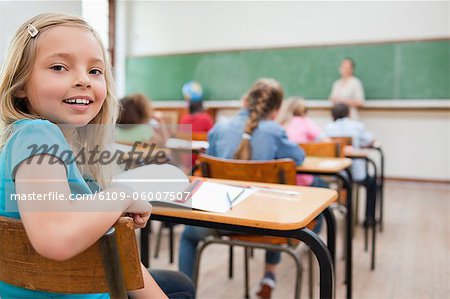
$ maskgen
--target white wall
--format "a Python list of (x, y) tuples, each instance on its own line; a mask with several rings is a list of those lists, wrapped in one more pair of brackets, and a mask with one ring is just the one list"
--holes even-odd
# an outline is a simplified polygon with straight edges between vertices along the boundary
[[(385, 156), (385, 175), (390, 178), (425, 179), (429, 180), (450, 181), (450, 111), (425, 111), (385, 110), (363, 109), (360, 113), (360, 118), (364, 121), (367, 130), (373, 133), (382, 146)], [(330, 120), (330, 111), (325, 109), (311, 109), (308, 116), (315, 121), (320, 127), (324, 127)], [(217, 118), (223, 121), (233, 116), (237, 110), (226, 109), (219, 112)], [(379, 155), (375, 152), (369, 156), (378, 163)]]
[(0, 1), (0, 18), (1, 22), (0, 31), (0, 61), (2, 64), (12, 37), (19, 26), (25, 21), (38, 14), (48, 12), (62, 12), (81, 16), (81, 1)]
[(449, 37), (449, 1), (431, 2), (433, 1), (411, 2), (400, 1), (374, 2), (362, 1), (358, 2), (344, 1), (329, 2), (283, 1), (270, 2), (254, 1), (232, 2), (233, 1), (215, 2), (136, 1), (127, 3), (130, 9), (129, 32), (131, 40), (128, 55), (165, 54), (169, 53), (237, 49), (313, 45), (341, 44), (361, 42)]
[[(127, 44), (121, 55), (149, 55), (242, 49), (267, 48), (291, 46), (324, 45), (443, 38), (450, 38), (449, 1), (413, 1), (359, 2), (341, 1), (329, 2), (309, 1), (243, 2), (143, 1), (121, 3), (126, 12), (118, 22), (125, 27), (128, 34), (118, 38)], [(366, 110), (361, 112), (361, 118), (382, 143), (386, 153), (386, 174), (393, 177), (450, 180), (450, 116), (448, 112)], [(323, 110), (312, 110), (310, 115), (324, 125), (329, 119), (329, 115)], [(117, 83), (123, 86), (124, 74)], [(123, 56), (117, 61), (123, 64), (125, 60)], [(118, 92), (124, 93), (124, 87)]]
[[(373, 133), (382, 145), (385, 155), (386, 176), (390, 177), (437, 180), (445, 180), (450, 181), (450, 111), (414, 111), (394, 110), (390, 111), (384, 110), (364, 110), (360, 112), (360, 116), (369, 131)], [(330, 119), (329, 112), (321, 111), (311, 111), (310, 115), (320, 124), (325, 125)], [(377, 155), (371, 155), (376, 160)]]

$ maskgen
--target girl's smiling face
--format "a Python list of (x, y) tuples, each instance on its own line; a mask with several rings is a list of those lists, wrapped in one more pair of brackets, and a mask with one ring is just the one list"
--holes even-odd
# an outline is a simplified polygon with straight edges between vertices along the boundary
[(25, 85), (15, 96), (27, 99), (30, 113), (43, 117), (56, 124), (70, 124), (82, 126), (90, 122), (99, 112), (106, 98), (107, 90), (104, 73), (105, 69), (105, 63), (100, 43), (90, 31), (78, 27), (64, 26), (56, 26), (38, 34), (37, 51), (30, 75)]

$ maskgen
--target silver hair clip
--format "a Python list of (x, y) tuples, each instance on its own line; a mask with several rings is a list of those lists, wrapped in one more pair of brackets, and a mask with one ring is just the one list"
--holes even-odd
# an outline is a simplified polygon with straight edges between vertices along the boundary
[(251, 138), (251, 134), (245, 133), (243, 133), (242, 138), (245, 139), (250, 140)]
[(28, 32), (33, 39), (39, 32), (37, 28), (33, 25), (32, 24), (28, 24), (27, 27), (26, 26)]

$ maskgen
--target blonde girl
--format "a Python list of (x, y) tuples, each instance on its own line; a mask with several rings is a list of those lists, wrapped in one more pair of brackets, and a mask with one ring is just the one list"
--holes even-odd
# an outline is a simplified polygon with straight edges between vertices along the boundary
[(318, 138), (322, 131), (319, 126), (312, 121), (307, 115), (307, 109), (305, 100), (299, 97), (293, 97), (284, 101), (276, 120), (283, 126), (286, 131), (288, 137), (292, 142), (299, 143), (305, 143), (309, 142), (314, 141)]
[[(143, 200), (133, 201), (130, 197), (114, 201), (101, 201), (98, 194), (120, 192), (128, 194), (129, 190), (116, 186), (110, 187), (108, 174), (98, 162), (67, 159), (67, 154), (96, 149), (99, 153), (105, 150), (108, 135), (106, 126), (115, 124), (117, 112), (117, 103), (113, 94), (113, 79), (108, 58), (97, 33), (83, 20), (77, 17), (63, 14), (42, 14), (32, 18), (19, 27), (12, 41), (0, 78), (0, 109), (2, 133), (0, 143), (0, 216), (21, 218), (31, 243), (38, 253), (48, 258), (56, 260), (66, 260), (87, 249), (107, 231), (124, 212), (131, 213), (136, 228), (144, 227), (150, 216), (151, 206)], [(109, 298), (109, 294), (83, 294), (77, 295), (51, 294), (24, 289), (0, 282), (0, 297), (4, 299), (13, 298)], [(143, 268), (145, 288), (130, 293), (131, 298), (167, 298), (147, 271)], [(65, 200), (53, 201), (37, 201), (27, 200), (16, 202), (11, 201), (11, 194), (23, 194), (30, 198), (39, 194), (42, 198), (51, 192), (62, 195)], [(77, 194), (92, 194), (92, 201), (66, 200)]]

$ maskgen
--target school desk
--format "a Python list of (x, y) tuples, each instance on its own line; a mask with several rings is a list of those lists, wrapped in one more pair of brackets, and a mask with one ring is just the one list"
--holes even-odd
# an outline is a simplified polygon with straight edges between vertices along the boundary
[[(204, 180), (235, 185), (263, 187), (295, 191), (301, 193), (298, 197), (287, 194), (275, 194), (271, 192), (263, 193), (257, 192), (251, 195), (229, 211), (225, 213), (217, 213), (186, 209), (162, 207), (154, 207), (150, 218), (154, 220), (233, 231), (243, 233), (284, 237), (297, 239), (308, 245), (318, 259), (320, 270), (320, 298), (334, 298), (335, 294), (334, 267), (335, 245), (335, 219), (329, 207), (337, 198), (337, 191), (329, 189), (305, 187), (240, 181), (211, 179)], [(327, 247), (317, 235), (305, 226), (323, 211), (327, 225)], [(144, 265), (148, 265), (149, 224), (141, 232), (141, 260)], [(211, 200), (215, 200), (212, 194)]]
[[(378, 179), (377, 172), (378, 174), (376, 163), (370, 158), (369, 158), (367, 150), (355, 149), (350, 146), (346, 146), (344, 150), (346, 157), (353, 159), (363, 159), (366, 163), (366, 172), (368, 172), (368, 165), (372, 165), (373, 170), (376, 184), (376, 190), (375, 201), (376, 199), (375, 207), (377, 206), (378, 198), (378, 191), (381, 187)], [(371, 263), (371, 270), (375, 269), (376, 230), (376, 225), (377, 223), (375, 215), (375, 223), (372, 224), (372, 240)], [(368, 247), (368, 229), (369, 228), (365, 227), (365, 251)], [(379, 205), (380, 203), (379, 214), (380, 212), (379, 218), (381, 222), (382, 217), (382, 213), (383, 207), (382, 200), (380, 197)]]
[[(355, 150), (353, 147), (349, 146), (344, 149), (345, 156), (349, 158), (361, 158), (366, 159), (368, 156), (368, 151), (374, 151), (378, 152), (379, 157), (380, 161), (379, 174), (379, 180), (377, 177), (377, 185), (379, 197), (379, 206), (380, 204), (379, 213), (379, 217), (378, 222), (380, 231), (384, 230), (383, 229), (383, 223), (384, 201), (384, 153), (379, 143), (377, 141), (373, 146), (367, 147), (361, 150)], [(368, 163), (373, 163), (372, 161)]]
[(308, 174), (334, 177), (341, 181), (344, 187), (347, 191), (346, 207), (347, 211), (346, 218), (346, 237), (345, 248), (346, 250), (345, 281), (347, 285), (347, 298), (351, 299), (352, 295), (352, 240), (353, 236), (352, 223), (352, 179), (350, 169), (352, 163), (351, 159), (347, 158), (309, 157), (307, 156), (301, 165), (297, 167), (297, 173), (302, 174)]

